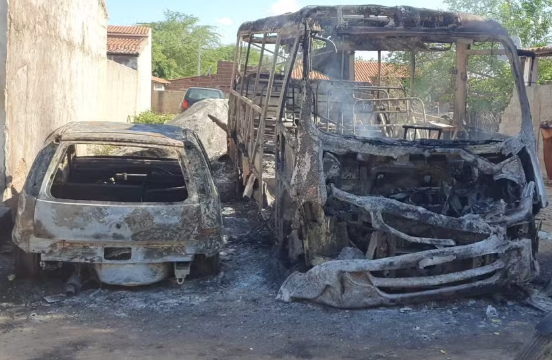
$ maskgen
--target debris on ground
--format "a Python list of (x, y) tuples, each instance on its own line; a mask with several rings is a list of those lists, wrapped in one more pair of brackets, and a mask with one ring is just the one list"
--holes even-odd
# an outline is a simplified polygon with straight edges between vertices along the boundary
[(361, 259), (365, 258), (365, 256), (363, 252), (357, 248), (350, 247), (346, 247), (344, 248), (343, 248), (338, 257), (338, 260), (346, 260)]
[(59, 302), (65, 300), (67, 297), (67, 295), (65, 294), (60, 293), (60, 294), (45, 296), (43, 298), (46, 303), (51, 304)]
[(227, 136), (225, 131), (211, 120), (208, 115), (211, 115), (223, 123), (227, 123), (228, 115), (228, 101), (224, 99), (205, 99), (194, 104), (186, 111), (178, 115), (167, 123), (167, 124), (189, 129), (194, 130), (201, 140), (210, 159), (214, 159), (226, 153), (227, 149)]
[(211, 162), (212, 176), (214, 182), (218, 190), (221, 201), (226, 202), (235, 200), (237, 195), (236, 187), (236, 183), (238, 180), (238, 175), (229, 157), (224, 155), (216, 160)]
[(539, 231), (538, 234), (540, 242), (541, 241), (552, 241), (552, 234), (548, 233), (550, 232), (543, 231)]
[(526, 304), (545, 313), (552, 312), (552, 299), (545, 293), (534, 289), (529, 290), (529, 295), (524, 301)]
[(486, 311), (486, 317), (489, 319), (495, 319), (499, 317), (498, 310), (497, 312), (496, 308), (491, 305), (488, 305)]

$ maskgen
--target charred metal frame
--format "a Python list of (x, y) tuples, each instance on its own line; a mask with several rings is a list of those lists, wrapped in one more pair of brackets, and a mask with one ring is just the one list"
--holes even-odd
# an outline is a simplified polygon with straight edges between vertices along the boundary
[[(274, 201), (275, 223), (279, 250), (292, 261), (302, 261), (311, 266), (319, 264), (306, 274), (294, 273), (282, 287), (279, 297), (284, 300), (307, 299), (338, 307), (358, 307), (390, 304), (399, 301), (411, 301), (460, 292), (476, 292), (510, 283), (524, 283), (539, 269), (533, 256), (538, 242), (533, 217), (547, 202), (536, 154), (532, 121), (517, 51), (507, 33), (498, 23), (472, 15), (412, 8), (412, 7), (360, 6), (308, 7), (298, 12), (259, 20), (243, 24), (238, 31), (238, 44), (260, 34), (265, 47), (267, 34), (275, 34), (277, 47), (286, 47), (288, 58), (278, 101), (274, 128), (276, 172), (271, 195), (267, 193), (269, 179), (263, 178), (265, 149), (268, 142), (265, 136), (266, 117), (270, 96), (264, 101), (232, 91), (231, 95), (228, 131), (229, 153), (241, 173), (246, 196), (253, 195), (262, 207)], [(313, 66), (311, 42), (322, 34), (332, 36), (333, 41), (344, 35), (365, 35), (365, 48), (379, 52), (401, 48), (414, 52), (427, 50), (419, 39), (429, 42), (455, 43), (457, 47), (454, 122), (457, 132), (461, 132), (466, 114), (466, 67), (471, 41), (501, 42), (509, 59), (521, 107), (521, 129), (518, 135), (501, 141), (423, 140), (412, 141), (383, 138), (360, 138), (321, 131), (313, 122), (313, 96), (316, 91), (309, 76)], [(518, 190), (515, 205), (496, 202), (496, 214), (485, 212), (454, 217), (371, 193), (376, 169), (388, 167), (422, 170), (443, 158), (450, 168), (457, 162), (473, 170), (474, 192), (480, 181), (506, 181)], [(418, 246), (418, 251), (411, 254), (393, 254), (360, 260), (334, 260), (341, 249), (350, 246), (351, 227), (368, 232), (369, 251), (376, 251), (383, 237), (388, 247), (398, 242)], [(442, 275), (381, 278), (373, 274), (417, 267), (423, 270), (432, 266), (446, 267), (468, 258), (475, 262), (471, 268), (460, 270), (445, 270)], [(358, 168), (360, 187), (352, 191), (341, 188), (347, 161)], [(288, 106), (285, 92), (298, 88), (300, 103), (298, 116), (289, 121), (283, 117)], [(350, 78), (344, 53), (356, 50), (344, 43), (339, 45), (340, 68), (335, 73), (344, 82)], [(290, 74), (298, 54), (302, 55), (303, 79), (290, 81)], [(361, 283), (364, 290), (349, 293), (353, 298), (346, 299), (347, 289), (342, 288), (343, 281)], [(420, 224), (420, 230), (399, 229), (396, 218)], [(234, 70), (235, 88), (241, 82), (239, 53), (238, 49)], [(267, 91), (271, 93), (275, 76), (272, 66)], [(255, 80), (255, 90), (262, 72), (259, 64)], [(381, 71), (374, 91), (381, 91)], [(256, 120), (250, 115), (253, 111), (262, 116)], [(354, 297), (354, 293), (363, 295), (364, 301)], [(403, 296), (395, 293), (401, 289), (408, 293)], [(434, 235), (449, 231), (448, 236)], [(368, 273), (358, 279), (358, 272)]]
[[(29, 253), (39, 253), (41, 262), (67, 262), (94, 265), (102, 282), (128, 285), (145, 284), (158, 281), (165, 277), (173, 263), (190, 263), (198, 253), (210, 257), (217, 255), (222, 244), (222, 223), (220, 202), (216, 188), (210, 174), (210, 167), (204, 149), (196, 135), (191, 131), (164, 125), (156, 126), (97, 122), (93, 123), (80, 122), (69, 124), (58, 130), (49, 137), (34, 163), (23, 191), (20, 195), (17, 218), (13, 233), (13, 240), (18, 247)], [(84, 144), (141, 147), (161, 150), (166, 149), (177, 153), (180, 166), (186, 170), (187, 199), (182, 202), (137, 203), (56, 199), (50, 193), (50, 188), (59, 164), (68, 147), (74, 144)], [(104, 256), (105, 248), (129, 248), (131, 256), (125, 259), (109, 259)]]

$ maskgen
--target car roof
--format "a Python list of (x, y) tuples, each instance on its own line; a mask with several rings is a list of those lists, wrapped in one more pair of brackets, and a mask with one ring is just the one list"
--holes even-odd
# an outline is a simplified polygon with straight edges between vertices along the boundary
[(222, 92), (222, 90), (214, 88), (210, 88), (198, 87), (189, 87), (187, 91), (194, 89), (206, 90), (210, 90)]
[(82, 122), (71, 122), (59, 128), (50, 135), (47, 141), (79, 141), (110, 142), (138, 143), (171, 146), (181, 146), (185, 141), (198, 142), (199, 140), (195, 132), (189, 129), (183, 129), (177, 126), (157, 124), (144, 124), (117, 122), (91, 121), (84, 121)]

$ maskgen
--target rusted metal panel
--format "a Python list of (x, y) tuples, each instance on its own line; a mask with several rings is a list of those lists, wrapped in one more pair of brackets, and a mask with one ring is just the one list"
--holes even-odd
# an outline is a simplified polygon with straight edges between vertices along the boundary
[[(127, 242), (116, 242), (100, 241), (92, 243), (90, 242), (76, 242), (49, 240), (36, 238), (31, 241), (31, 248), (28, 250), (32, 252), (41, 253), (41, 261), (84, 263), (99, 263), (124, 265), (142, 263), (155, 264), (153, 263), (191, 262), (195, 254), (204, 252), (210, 255), (214, 255), (219, 249), (214, 237), (210, 246), (199, 248), (193, 244), (169, 244), (165, 245), (153, 244), (152, 245), (146, 244)], [(105, 248), (124, 249), (128, 249), (130, 257), (123, 259), (105, 259)]]
[(115, 205), (92, 204), (40, 199), (36, 202), (35, 213), (35, 237), (47, 239), (62, 239), (69, 242), (74, 241), (80, 242), (87, 241), (123, 241), (154, 242), (158, 243), (171, 242), (175, 243), (188, 241), (192, 241), (200, 232), (200, 210), (197, 204), (162, 204), (140, 205), (135, 206), (119, 204)]

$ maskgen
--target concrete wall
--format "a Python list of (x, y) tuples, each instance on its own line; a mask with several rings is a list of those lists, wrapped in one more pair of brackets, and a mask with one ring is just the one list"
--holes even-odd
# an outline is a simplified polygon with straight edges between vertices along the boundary
[(147, 43), (138, 57), (138, 67), (137, 69), (139, 78), (138, 81), (137, 106), (137, 112), (139, 113), (147, 110), (151, 108), (151, 91), (152, 61), (152, 42), (151, 29), (147, 39)]
[[(540, 132), (540, 124), (544, 122), (548, 122), (552, 124), (552, 98), (552, 85), (543, 85), (539, 86), (534, 86), (526, 87), (527, 94), (531, 109), (531, 113), (533, 122), (533, 127), (537, 142), (537, 150), (543, 176), (547, 173), (544, 167), (542, 136)], [(519, 132), (521, 125), (521, 111), (516, 92), (513, 97), (502, 116), (500, 127), (500, 132), (509, 135), (514, 135)]]
[(152, 110), (157, 113), (164, 113), (177, 114), (181, 112), (181, 102), (186, 92), (184, 91), (153, 91), (151, 101), (152, 99)]
[(138, 57), (133, 55), (107, 55), (107, 59), (108, 59), (136, 70), (138, 69)]
[[(8, 37), (6, 71), (6, 118), (2, 148), (5, 148), (5, 175), (11, 182), (8, 189), (18, 192), (36, 154), (41, 147), (45, 138), (56, 128), (70, 121), (99, 120), (103, 118), (104, 109), (106, 58), (107, 14), (102, 0), (18, 0), (9, 2), (8, 11)], [(0, 9), (0, 16), (5, 19), (5, 15)], [(6, 0), (2, 0), (2, 6), (6, 6)], [(0, 50), (0, 66), (3, 61)], [(0, 47), (2, 43), (2, 35), (0, 35)], [(5, 197), (10, 197), (9, 190)], [(0, 29), (0, 34), (6, 33)]]
[[(135, 102), (135, 109), (133, 109), (132, 114), (139, 113), (150, 109), (152, 105), (151, 102), (152, 97), (151, 88), (152, 56), (152, 45), (151, 30), (149, 36), (144, 41), (146, 42), (139, 56), (133, 55), (119, 55), (111, 54), (107, 55), (108, 59), (132, 69), (136, 70), (138, 75), (138, 81), (135, 83), (137, 88)], [(108, 76), (107, 81), (117, 81), (117, 78), (112, 78), (108, 71)], [(124, 81), (128, 86), (128, 81)], [(120, 74), (116, 74), (116, 76), (120, 76)]]
[(137, 105), (139, 77), (137, 71), (108, 59), (106, 64), (107, 78), (104, 91), (105, 97), (104, 101), (106, 110), (102, 120), (109, 121), (115, 121), (126, 122), (131, 117), (139, 113)]
[[(7, 49), (7, 41), (8, 5), (7, 0), (0, 0), (0, 89), (6, 89), (6, 71)], [(0, 193), (5, 189), (6, 181), (6, 177), (1, 175), (5, 173), (5, 155), (4, 151), (6, 144), (5, 131), (0, 131)], [(2, 92), (0, 95), (0, 129), (6, 129), (6, 92)]]

